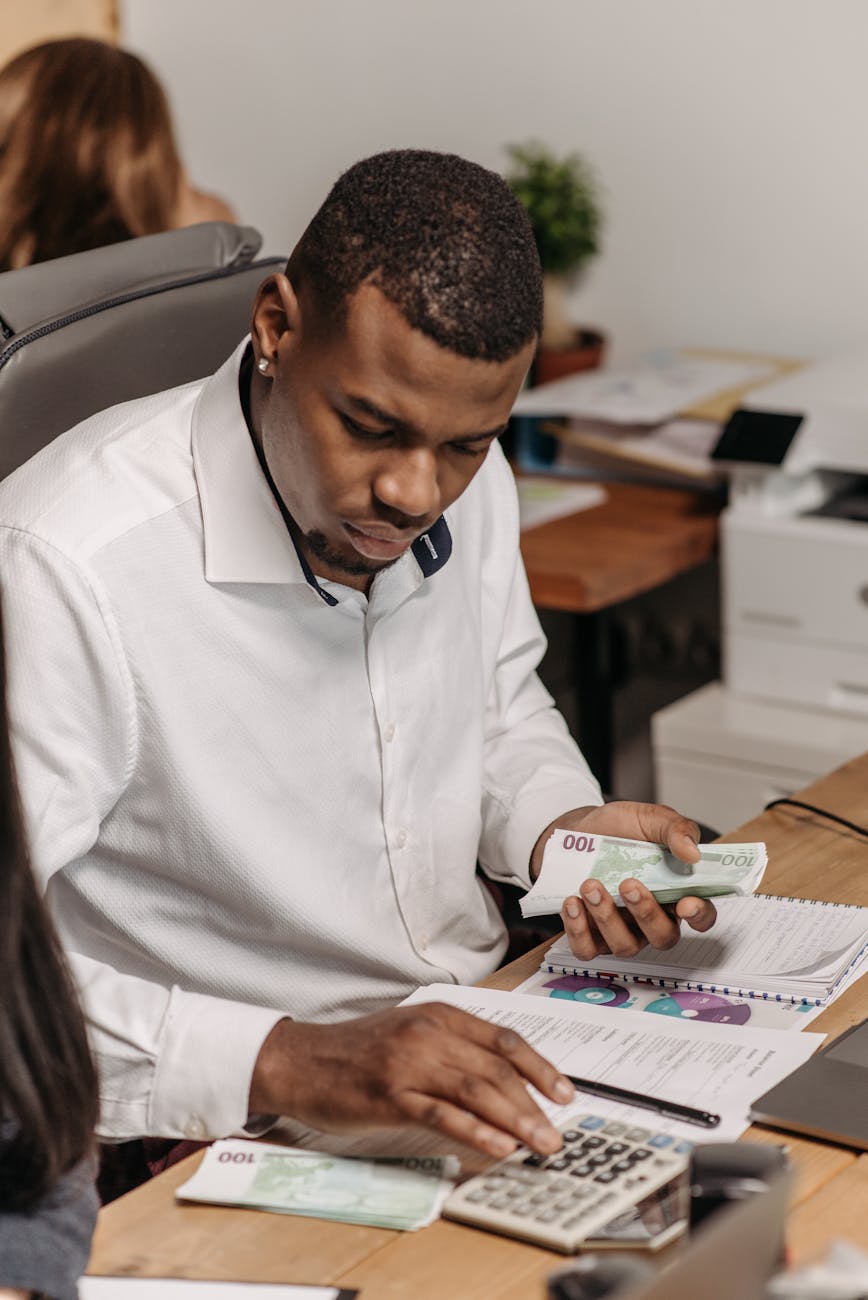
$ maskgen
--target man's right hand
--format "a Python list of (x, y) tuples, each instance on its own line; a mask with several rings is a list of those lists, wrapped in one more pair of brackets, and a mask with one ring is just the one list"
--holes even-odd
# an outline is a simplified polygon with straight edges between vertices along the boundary
[(575, 1096), (572, 1084), (515, 1032), (449, 1006), (434, 1002), (388, 1010), (330, 1026), (281, 1020), (268, 1035), (257, 1060), (250, 1092), (250, 1113), (287, 1115), (325, 1131), (354, 1131), (407, 1124), (423, 1125), (495, 1157), (504, 1158), (522, 1142), (545, 1155), (560, 1149), (562, 1138), (527, 1092), (530, 1083), (551, 1100), (564, 1105)]

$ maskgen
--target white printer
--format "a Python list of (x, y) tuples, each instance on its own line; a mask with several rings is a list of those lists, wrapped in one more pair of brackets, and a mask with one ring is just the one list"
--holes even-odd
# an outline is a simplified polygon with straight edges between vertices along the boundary
[(814, 365), (757, 390), (727, 424), (712, 455), (727, 466), (731, 479), (730, 504), (722, 517), (724, 672), (727, 685), (734, 691), (868, 717), (868, 348), (860, 352)]
[(868, 747), (868, 346), (860, 350), (809, 366), (754, 391), (726, 425), (712, 456), (724, 465), (731, 480), (730, 503), (721, 518), (723, 684), (712, 684), (659, 712), (652, 721), (657, 797), (725, 830), (757, 812), (766, 799), (791, 792)]

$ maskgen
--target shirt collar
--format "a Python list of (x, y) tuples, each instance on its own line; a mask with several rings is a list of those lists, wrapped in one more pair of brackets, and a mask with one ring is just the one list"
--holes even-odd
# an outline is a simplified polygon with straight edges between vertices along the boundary
[[(239, 372), (248, 344), (246, 337), (222, 367), (206, 381), (194, 406), (192, 421), (192, 456), (202, 510), (206, 581), (213, 582), (306, 583), (328, 604), (337, 603), (334, 596), (321, 587), (296, 546), (260, 464), (244, 417), (239, 395)], [(410, 564), (426, 579), (442, 568), (452, 554), (452, 536), (443, 515), (413, 545), (395, 567)]]

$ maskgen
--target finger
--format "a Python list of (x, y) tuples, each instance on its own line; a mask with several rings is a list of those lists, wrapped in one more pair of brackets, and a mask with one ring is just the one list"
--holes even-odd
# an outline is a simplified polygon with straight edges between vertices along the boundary
[(526, 1084), (530, 1083), (551, 1100), (564, 1105), (573, 1100), (575, 1092), (573, 1085), (553, 1064), (539, 1053), (519, 1034), (508, 1027), (491, 1023), (461, 1011), (459, 1028), (474, 1041), (466, 1044), (456, 1036), (452, 1040), (458, 1051), (453, 1050), (450, 1063), (465, 1073), (470, 1072), (485, 1080), (510, 1099), (523, 1115), (533, 1117), (535, 1123), (545, 1118), (528, 1093)]
[(532, 1083), (555, 1100), (565, 1102), (574, 1099), (573, 1085), (513, 1030), (484, 1020), (461, 1009), (438, 1004), (431, 1004), (439, 1022), (437, 1070), (425, 1070), (415, 1088), (411, 1083), (392, 1092), (392, 1102), (403, 1110), (402, 1098), (409, 1092), (444, 1102), (474, 1117), (489, 1129), (508, 1134), (543, 1154), (548, 1154), (560, 1149), (563, 1139), (530, 1095), (527, 1084)]
[(686, 897), (679, 900), (675, 908), (676, 915), (685, 921), (694, 931), (703, 932), (708, 930), (714, 925), (717, 915), (716, 908), (710, 900), (704, 900), (693, 897)]
[(700, 834), (697, 824), (687, 819), (680, 819), (680, 823), (672, 828), (666, 842), (668, 847), (676, 857), (689, 864), (694, 864), (702, 858), (698, 845)]
[(699, 860), (701, 855), (697, 846), (700, 838), (700, 832), (697, 822), (683, 816), (671, 807), (664, 805), (647, 804), (638, 806), (637, 811), (642, 837), (652, 842), (665, 845), (680, 859), (691, 864)]
[(476, 1116), (441, 1098), (432, 1097), (418, 1091), (408, 1090), (401, 1094), (399, 1099), (401, 1112), (412, 1122), (434, 1130), (453, 1140), (461, 1142), (487, 1155), (502, 1159), (516, 1150), (518, 1144), (516, 1138), (487, 1124)]
[(463, 1070), (438, 1079), (437, 1095), (475, 1116), (491, 1128), (521, 1141), (542, 1154), (551, 1154), (562, 1147), (561, 1135), (533, 1100), (526, 1086), (520, 1085), (518, 1094), (492, 1083), (479, 1073)]
[(561, 913), (564, 929), (572, 952), (578, 957), (584, 960), (589, 960), (608, 951), (596, 928), (591, 923), (588, 911), (581, 898), (573, 896), (565, 900)]
[(629, 913), (645, 941), (656, 948), (663, 949), (673, 947), (680, 937), (680, 926), (678, 920), (660, 905), (649, 890), (636, 879), (628, 878), (621, 882), (619, 891)]
[(539, 1053), (520, 1035), (507, 1027), (491, 1025), (493, 1040), (491, 1047), (501, 1061), (508, 1063), (522, 1078), (551, 1100), (560, 1104), (566, 1104), (574, 1099), (575, 1091), (574, 1086), (553, 1064)]
[(618, 956), (634, 956), (645, 944), (644, 936), (636, 934), (629, 924), (629, 919), (623, 915), (605, 888), (598, 880), (590, 879), (583, 882), (580, 892), (584, 902), (605, 946), (604, 950)]

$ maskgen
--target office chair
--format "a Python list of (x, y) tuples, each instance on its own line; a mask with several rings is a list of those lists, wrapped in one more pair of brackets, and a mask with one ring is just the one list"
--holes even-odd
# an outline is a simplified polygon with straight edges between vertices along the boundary
[(200, 378), (216, 370), (248, 330), (255, 288), (268, 274), (284, 269), (286, 257), (256, 258), (262, 239), (255, 229), (214, 222), (135, 239), (0, 274), (0, 477), (7, 475), (60, 433), (100, 409)]

